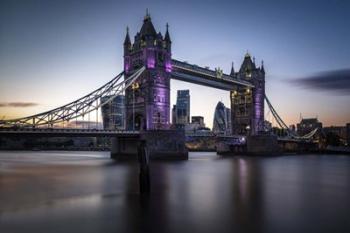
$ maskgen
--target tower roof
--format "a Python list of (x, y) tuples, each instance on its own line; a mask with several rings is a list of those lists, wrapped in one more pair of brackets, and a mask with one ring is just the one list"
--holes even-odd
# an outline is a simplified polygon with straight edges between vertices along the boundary
[(256, 69), (256, 67), (254, 63), (251, 58), (250, 54), (247, 52), (246, 54), (243, 62), (240, 69), (240, 72), (248, 70), (252, 70)]
[(156, 36), (157, 34), (152, 22), (151, 19), (150, 15), (147, 9), (146, 16), (144, 18), (142, 27), (141, 28), (140, 32), (141, 36)]

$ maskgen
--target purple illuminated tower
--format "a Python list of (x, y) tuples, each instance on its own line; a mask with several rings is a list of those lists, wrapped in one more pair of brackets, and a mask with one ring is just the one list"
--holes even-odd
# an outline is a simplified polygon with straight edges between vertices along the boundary
[(247, 53), (241, 66), (239, 71), (236, 74), (232, 66), (231, 76), (247, 81), (253, 84), (254, 88), (250, 88), (246, 87), (238, 86), (233, 90), (231, 92), (231, 111), (232, 133), (240, 135), (257, 135), (264, 130), (264, 108), (265, 86), (265, 72), (264, 67), (262, 62), (261, 67), (256, 67), (255, 60), (254, 58), (252, 62), (251, 56)]
[(145, 65), (146, 69), (141, 76), (137, 79), (135, 83), (126, 90), (126, 127), (130, 130), (145, 130), (168, 129), (170, 125), (170, 89), (171, 61), (171, 41), (167, 26), (164, 38), (160, 32), (157, 33), (151, 21), (151, 16), (147, 13), (143, 20), (143, 24), (140, 31), (135, 35), (133, 45), (131, 42), (128, 28), (124, 44), (124, 68), (126, 77)]

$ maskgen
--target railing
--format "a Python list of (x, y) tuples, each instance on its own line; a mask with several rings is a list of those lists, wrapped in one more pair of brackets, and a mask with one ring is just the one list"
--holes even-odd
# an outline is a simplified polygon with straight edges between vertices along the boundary
[(30, 133), (39, 134), (43, 133), (48, 134), (52, 134), (59, 133), (57, 134), (65, 133), (69, 134), (70, 133), (85, 134), (83, 133), (92, 134), (90, 133), (96, 134), (100, 134), (98, 133), (105, 134), (129, 134), (131, 135), (140, 134), (140, 131), (126, 130), (111, 130), (91, 129), (81, 129), (61, 128), (0, 128), (0, 135), (3, 134), (17, 134), (24, 133), (22, 134)]

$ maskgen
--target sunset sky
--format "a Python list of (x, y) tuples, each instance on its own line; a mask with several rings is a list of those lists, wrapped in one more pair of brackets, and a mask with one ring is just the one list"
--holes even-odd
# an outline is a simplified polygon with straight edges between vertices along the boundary
[[(172, 58), (203, 66), (220, 67), (228, 74), (233, 60), (238, 71), (247, 49), (251, 55), (256, 57), (257, 65), (264, 59), (266, 75), (266, 93), (270, 100), (287, 124), (293, 124), (299, 121), (300, 114), (304, 117), (316, 117), (326, 125), (343, 125), (350, 122), (350, 2), (345, 0), (311, 1), (179, 1), (174, 1), (62, 1), (6, 0), (0, 2), (0, 119), (24, 116), (51, 109), (72, 101), (98, 88), (122, 71), (123, 63), (123, 43), (127, 25), (132, 38), (141, 27), (146, 8), (149, 9), (155, 29), (164, 35), (166, 22), (170, 25), (169, 29), (172, 42)], [(211, 128), (216, 104), (221, 100), (229, 107), (229, 92), (214, 89), (178, 81), (171, 81), (171, 105), (176, 102), (176, 89), (190, 89), (191, 101), (191, 115), (203, 115), (206, 123)]]

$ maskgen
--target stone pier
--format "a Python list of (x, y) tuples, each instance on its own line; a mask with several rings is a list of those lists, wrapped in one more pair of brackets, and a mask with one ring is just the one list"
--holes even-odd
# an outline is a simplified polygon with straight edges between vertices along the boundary
[(188, 159), (188, 152), (185, 146), (185, 135), (183, 130), (148, 130), (143, 132), (142, 132), (136, 137), (118, 137), (112, 138), (111, 157), (113, 159), (132, 159), (137, 157), (137, 148), (139, 144), (140, 140), (145, 140), (147, 148), (149, 153), (150, 159), (168, 159), (183, 160)]
[(247, 139), (247, 154), (252, 155), (275, 155), (279, 153), (280, 152), (277, 139), (277, 136), (269, 135), (255, 135), (253, 136), (248, 136)]

